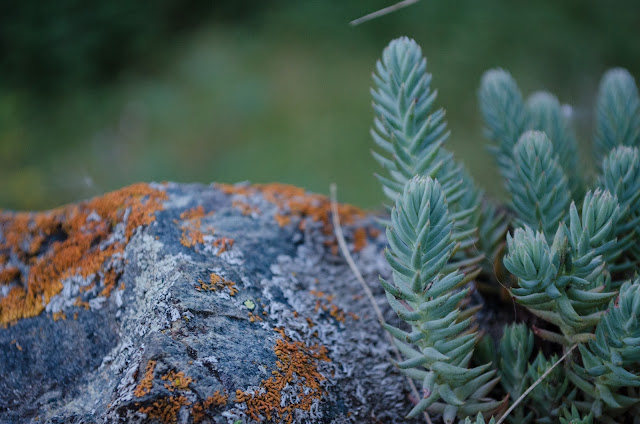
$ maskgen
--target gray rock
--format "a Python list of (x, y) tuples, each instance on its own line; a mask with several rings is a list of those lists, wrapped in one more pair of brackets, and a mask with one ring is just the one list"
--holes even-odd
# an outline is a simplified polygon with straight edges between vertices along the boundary
[[(364, 293), (337, 250), (328, 220), (328, 199), (286, 186), (217, 186), (166, 184), (138, 187), (44, 214), (0, 213), (0, 324), (0, 422), (98, 423), (175, 422), (249, 423), (254, 422), (334, 423), (401, 423), (411, 406), (406, 380), (389, 364), (390, 346)], [(341, 214), (350, 249), (387, 320), (396, 320), (378, 283), (378, 274), (389, 274), (382, 253), (386, 238), (374, 219), (344, 205)]]

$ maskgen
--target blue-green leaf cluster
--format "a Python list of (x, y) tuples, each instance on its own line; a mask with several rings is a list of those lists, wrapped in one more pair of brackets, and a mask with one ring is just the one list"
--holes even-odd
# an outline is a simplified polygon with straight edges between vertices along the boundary
[(568, 114), (563, 111), (572, 109), (563, 107), (555, 96), (546, 92), (537, 92), (531, 95), (525, 103), (516, 82), (509, 73), (501, 69), (495, 69), (485, 72), (479, 90), (479, 101), (485, 124), (485, 135), (494, 143), (489, 148), (495, 157), (501, 174), (507, 184), (515, 177), (519, 164), (514, 162), (513, 151), (518, 141), (527, 130), (534, 130), (544, 132), (550, 141), (552, 148), (548, 151), (552, 157), (556, 157), (562, 171), (567, 176), (569, 191), (576, 197), (580, 197), (584, 192), (584, 183), (579, 168), (579, 157), (577, 149), (577, 141)]
[[(516, 400), (522, 395), (529, 385), (530, 381), (528, 372), (529, 364), (529, 360), (534, 348), (534, 337), (532, 332), (523, 324), (512, 324), (505, 327), (504, 332), (499, 344), (499, 363), (498, 371), (501, 378), (500, 382), (506, 393), (509, 393), (511, 403)], [(524, 424), (532, 421), (533, 413), (525, 411), (525, 404), (520, 404), (508, 418), (509, 422), (515, 424)]]
[(495, 270), (502, 265), (502, 257), (501, 253), (505, 245), (505, 238), (508, 230), (510, 219), (505, 210), (498, 207), (495, 203), (486, 200), (482, 203), (480, 211), (477, 215), (478, 239), (478, 248), (485, 256), (484, 260), (480, 264), (486, 277), (496, 280)]
[(602, 174), (600, 178), (600, 185), (617, 196), (620, 207), (620, 217), (615, 229), (617, 240), (616, 246), (606, 258), (611, 272), (621, 272), (626, 273), (633, 272), (640, 267), (640, 244), (637, 239), (640, 232), (640, 152), (637, 147), (620, 146), (615, 148), (607, 155), (602, 164)]
[[(386, 325), (405, 359), (397, 365), (404, 374), (421, 383), (422, 396), (408, 416), (414, 417), (426, 410), (451, 424), (458, 417), (466, 424), (485, 423), (483, 416), (500, 415), (508, 402), (523, 397), (505, 420), (512, 424), (549, 423), (578, 424), (627, 422), (630, 417), (640, 424), (640, 280), (637, 276), (640, 269), (640, 98), (634, 78), (624, 69), (613, 69), (603, 76), (597, 98), (594, 142), (599, 176), (593, 178), (581, 163), (571, 119), (572, 109), (547, 92), (535, 92), (525, 100), (514, 79), (505, 70), (493, 69), (484, 74), (478, 94), (487, 136), (510, 198), (506, 208), (488, 201), (464, 169), (443, 146), (449, 134), (443, 110), (435, 107), (436, 96), (420, 47), (412, 40), (403, 37), (390, 43), (377, 64), (372, 92), (375, 117), (372, 135), (379, 151), (372, 153), (385, 172), (377, 176), (391, 202), (386, 258), (392, 269), (391, 280), (380, 279), (390, 306), (407, 325), (400, 328)], [(487, 303), (505, 301), (501, 294), (508, 293), (534, 316), (523, 313), (523, 321), (535, 323), (533, 334), (523, 323), (506, 326), (496, 350), (494, 323), (482, 321), (483, 343), (476, 348), (478, 337), (472, 319), (483, 303), (474, 288), (480, 289)], [(503, 284), (499, 298), (488, 282)], [(497, 371), (485, 363), (497, 358)], [(560, 351), (568, 352), (556, 367)], [(513, 308), (519, 320), (522, 310)]]
[[(528, 407), (536, 413), (535, 422), (541, 424), (554, 424), (558, 422), (558, 418), (561, 412), (561, 408), (568, 393), (570, 385), (570, 381), (565, 372), (564, 367), (560, 366), (556, 366), (538, 385), (536, 385), (529, 395)], [(559, 359), (557, 355), (552, 355), (548, 360), (543, 353), (539, 352), (535, 359), (528, 368), (528, 378), (531, 383), (535, 382), (541, 378)]]
[(397, 346), (407, 359), (397, 365), (408, 376), (421, 382), (424, 396), (408, 415), (412, 418), (427, 409), (443, 414), (445, 422), (452, 422), (455, 417), (464, 417), (496, 408), (501, 403), (485, 398), (498, 381), (494, 376), (496, 371), (490, 369), (490, 364), (469, 368), (477, 338), (475, 332), (469, 332), (471, 317), (461, 314), (458, 306), (467, 295), (469, 288), (463, 288), (473, 275), (465, 275), (456, 271), (442, 275), (442, 270), (451, 256), (456, 245), (451, 238), (453, 223), (450, 217), (443, 191), (439, 183), (429, 178), (415, 177), (406, 184), (401, 197), (397, 199), (391, 214), (391, 226), (386, 230), (390, 247), (386, 252), (386, 258), (392, 269), (393, 283), (381, 278), (381, 283), (386, 292), (389, 304), (402, 320), (406, 321), (411, 327), (410, 333), (388, 325), (387, 330), (398, 340)]
[(595, 149), (598, 158), (602, 158), (614, 148), (621, 145), (640, 147), (640, 98), (635, 80), (627, 70), (620, 68), (607, 71), (601, 81), (597, 98), (596, 113)]
[(464, 422), (464, 424), (495, 424), (496, 422), (494, 417), (490, 417), (492, 418), (487, 422), (484, 418), (481, 413), (478, 413), (474, 420), (469, 417), (467, 417)]
[(529, 121), (528, 129), (544, 132), (551, 142), (559, 163), (568, 179), (570, 190), (574, 198), (582, 197), (583, 193), (583, 182), (579, 170), (579, 157), (576, 136), (567, 116), (557, 98), (549, 92), (540, 91), (533, 94), (527, 99), (526, 108)]
[[(427, 63), (418, 44), (413, 40), (403, 37), (391, 42), (385, 49), (373, 75), (375, 88), (371, 90), (375, 115), (374, 124), (371, 134), (381, 152), (373, 152), (373, 156), (385, 171), (385, 175), (377, 175), (385, 194), (393, 203), (401, 195), (404, 185), (415, 175), (437, 178), (442, 187), (455, 223), (453, 239), (462, 243), (461, 251), (474, 244), (477, 239), (477, 230), (473, 223), (472, 215), (479, 207), (481, 194), (463, 166), (454, 161), (452, 153), (442, 147), (449, 135), (444, 109), (435, 107), (437, 92), (431, 89), (431, 75), (427, 71)], [(475, 262), (480, 261), (473, 255)]]
[(561, 167), (557, 156), (553, 152), (553, 147), (545, 133), (537, 131), (526, 131), (513, 148), (514, 173), (506, 185), (511, 196), (513, 208), (516, 213), (516, 222), (520, 227), (528, 226), (536, 230), (542, 231), (549, 240), (553, 237), (560, 223), (567, 214), (571, 196), (568, 184), (568, 180)]
[(570, 410), (565, 407), (562, 408), (562, 415), (559, 420), (560, 420), (560, 424), (593, 424), (594, 420), (593, 414), (591, 412), (583, 417), (580, 413), (576, 406), (572, 404)]
[(619, 389), (640, 386), (640, 323), (637, 318), (640, 314), (640, 278), (626, 283), (621, 287), (619, 297), (610, 303), (608, 313), (601, 319), (596, 328), (595, 335), (595, 340), (591, 340), (587, 345), (579, 345), (582, 361), (582, 366), (574, 363), (572, 379), (575, 384), (595, 400), (601, 400), (607, 408), (619, 409), (628, 408), (640, 402), (640, 396), (630, 396)]
[(541, 232), (535, 232), (529, 227), (516, 229), (513, 236), (507, 235), (508, 253), (504, 261), (506, 268), (518, 278), (518, 287), (512, 289), (512, 293), (519, 303), (525, 306), (539, 317), (560, 327), (567, 344), (582, 341), (581, 332), (588, 331), (596, 325), (603, 313), (603, 309), (616, 292), (607, 291), (606, 264), (602, 258), (615, 246), (614, 228), (617, 222), (619, 210), (616, 199), (609, 192), (597, 190), (593, 193), (588, 192), (584, 199), (581, 218), (574, 203), (570, 208), (569, 228), (564, 223), (559, 226), (551, 247)]
[(507, 71), (500, 69), (492, 69), (483, 75), (478, 95), (482, 114), (486, 125), (485, 135), (496, 144), (489, 147), (496, 158), (500, 172), (507, 182), (513, 175), (512, 152), (519, 138), (528, 126), (526, 110), (522, 95), (515, 81)]

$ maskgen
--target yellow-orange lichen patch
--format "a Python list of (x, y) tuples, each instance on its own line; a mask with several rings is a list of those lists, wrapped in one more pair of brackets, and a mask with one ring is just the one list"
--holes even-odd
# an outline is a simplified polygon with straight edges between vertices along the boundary
[(359, 318), (356, 314), (349, 312), (347, 313), (336, 305), (332, 303), (335, 299), (335, 295), (328, 295), (321, 291), (311, 290), (310, 293), (311, 294), (319, 299), (316, 301), (315, 310), (316, 313), (320, 311), (328, 312), (330, 316), (337, 320), (336, 321), (344, 323), (345, 321), (345, 317), (348, 316), (357, 321)]
[(152, 405), (145, 407), (139, 409), (139, 412), (147, 414), (150, 419), (156, 419), (164, 423), (176, 423), (178, 419), (178, 413), (182, 407), (191, 404), (189, 400), (184, 396), (170, 396), (172, 397), (167, 397), (156, 400)]
[(253, 312), (248, 312), (248, 314), (250, 322), (263, 321), (263, 320), (259, 315), (255, 314), (251, 313)]
[(219, 407), (226, 405), (229, 396), (225, 392), (224, 396), (218, 389), (213, 395), (209, 397), (201, 403), (197, 403), (193, 405), (192, 411), (192, 415), (193, 419), (196, 424), (200, 423), (205, 417), (206, 412)]
[[(166, 200), (166, 192), (154, 189), (147, 184), (136, 184), (88, 201), (40, 213), (16, 213), (0, 211), (0, 225), (3, 237), (0, 241), (0, 250), (9, 251), (27, 267), (29, 271), (21, 276), (22, 287), (14, 287), (8, 295), (0, 300), (0, 325), (6, 325), (20, 319), (39, 315), (53, 296), (62, 291), (62, 280), (74, 275), (85, 277), (98, 274), (109, 259), (123, 250), (136, 228), (149, 224), (155, 220), (155, 213), (162, 208), (162, 200)], [(126, 218), (124, 239), (113, 241), (108, 240), (115, 226)], [(108, 297), (110, 288), (101, 294)]]
[(63, 311), (59, 311), (52, 314), (52, 319), (55, 321), (62, 320), (66, 320), (66, 315)]
[(146, 366), (145, 373), (144, 377), (139, 383), (134, 390), (134, 395), (137, 397), (142, 397), (149, 393), (152, 387), (153, 380), (155, 367), (157, 362), (153, 360), (149, 360)]
[(307, 317), (305, 318), (309, 326), (309, 328), (313, 328), (316, 324), (310, 319), (312, 318)]
[[(199, 205), (182, 213), (180, 216), (181, 221), (182, 233), (180, 240), (181, 244), (187, 247), (192, 247), (198, 244), (204, 244), (204, 237), (205, 233), (201, 230), (201, 222), (202, 218), (213, 215), (213, 211), (205, 214), (203, 206)], [(207, 232), (212, 234), (214, 230), (208, 227)]]
[(235, 296), (238, 291), (236, 287), (234, 282), (226, 279), (214, 273), (210, 273), (210, 284), (206, 283), (201, 280), (198, 280), (199, 285), (194, 288), (199, 291), (213, 291), (222, 290), (226, 288), (228, 289), (231, 296)]
[[(262, 381), (260, 390), (253, 393), (236, 390), (235, 403), (245, 403), (247, 407), (246, 412), (249, 417), (257, 421), (261, 421), (265, 418), (270, 421), (272, 420), (281, 422), (292, 423), (295, 410), (309, 411), (314, 402), (320, 400), (325, 393), (321, 383), (326, 379), (318, 370), (318, 361), (330, 361), (325, 347), (317, 345), (309, 346), (302, 342), (290, 340), (281, 328), (275, 328), (281, 337), (277, 340), (274, 350), (278, 360), (276, 364), (278, 370), (272, 372), (272, 377)], [(297, 390), (298, 394), (295, 401), (288, 403), (282, 402), (282, 390), (291, 385)]]
[(213, 247), (217, 248), (218, 250), (217, 254), (218, 256), (224, 252), (232, 248), (235, 241), (233, 239), (225, 237), (223, 237), (218, 239), (214, 240), (213, 245)]
[(18, 340), (13, 339), (10, 343), (11, 345), (15, 345), (17, 350), (20, 351), (22, 351), (23, 350), (21, 346), (17, 341)]
[(85, 310), (89, 310), (90, 309), (90, 305), (89, 302), (85, 301), (78, 297), (74, 303), (74, 306), (76, 306), (84, 308)]
[(354, 251), (357, 252), (361, 251), (366, 245), (367, 243), (367, 235), (366, 231), (364, 227), (360, 227), (355, 230), (353, 235), (354, 241)]
[(0, 271), (0, 285), (5, 285), (12, 282), (13, 281), (18, 280), (21, 274), (18, 268), (14, 267), (9, 267)]
[(291, 217), (286, 215), (278, 214), (274, 214), (274, 218), (280, 227), (283, 227), (289, 225), (291, 221)]
[(189, 384), (193, 382), (193, 379), (190, 377), (186, 377), (183, 372), (176, 372), (172, 370), (166, 374), (160, 377), (162, 380), (167, 382), (164, 385), (166, 389), (172, 392), (176, 390), (184, 390), (188, 389)]
[(241, 211), (243, 215), (247, 216), (255, 213), (259, 215), (260, 211), (257, 207), (253, 207), (247, 203), (243, 201), (239, 200), (234, 200), (232, 203), (232, 207), (233, 207), (240, 210)]
[[(216, 184), (217, 188), (229, 195), (233, 194), (246, 196), (261, 193), (266, 200), (276, 205), (282, 212), (274, 216), (279, 225), (283, 226), (289, 223), (291, 217), (310, 218), (314, 221), (322, 221), (325, 234), (332, 234), (333, 230), (330, 219), (331, 209), (331, 203), (329, 198), (323, 195), (306, 193), (304, 189), (290, 185), (274, 183), (248, 186), (237, 186), (225, 184)], [(345, 225), (353, 224), (357, 218), (365, 217), (365, 212), (358, 208), (347, 204), (338, 204), (338, 211), (341, 223)]]

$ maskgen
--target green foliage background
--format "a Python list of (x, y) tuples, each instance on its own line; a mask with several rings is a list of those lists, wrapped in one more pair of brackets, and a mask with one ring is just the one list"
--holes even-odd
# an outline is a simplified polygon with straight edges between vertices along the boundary
[(416, 39), (428, 59), (427, 67), (440, 91), (436, 106), (444, 106), (452, 133), (448, 146), (466, 164), (477, 181), (493, 195), (502, 195), (498, 174), (485, 147), (476, 93), (483, 71), (496, 66), (507, 68), (517, 80), (525, 95), (540, 88), (555, 92), (562, 103), (571, 103), (583, 154), (589, 154), (593, 101), (600, 76), (608, 68), (621, 65), (640, 78), (640, 3), (631, 1), (544, 1), (526, 4), (498, 0), (449, 2), (424, 0), (408, 8), (353, 29), (347, 25), (350, 20), (392, 3), (387, 1), (349, 2), (330, 0), (229, 2), (222, 6), (206, 1), (179, 2), (174, 0), (131, 2), (116, 0), (94, 4), (75, 0), (3, 3), (0, 10), (0, 208), (42, 209), (95, 195), (139, 180), (287, 182), (325, 193), (330, 182), (339, 183), (341, 200), (376, 208), (384, 197), (370, 171), (377, 168), (371, 157), (369, 75), (381, 49), (393, 38), (404, 34)]

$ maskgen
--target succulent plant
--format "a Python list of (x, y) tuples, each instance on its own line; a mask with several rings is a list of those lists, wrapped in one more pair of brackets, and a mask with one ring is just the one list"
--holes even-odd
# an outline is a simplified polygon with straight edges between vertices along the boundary
[(485, 399), (489, 391), (497, 384), (496, 371), (491, 369), (489, 364), (470, 368), (470, 362), (477, 339), (476, 334), (469, 331), (471, 318), (462, 316), (458, 306), (468, 293), (469, 288), (461, 288), (473, 277), (456, 271), (443, 275), (441, 271), (451, 256), (456, 245), (451, 238), (453, 222), (449, 215), (443, 191), (439, 183), (431, 178), (415, 177), (406, 184), (391, 213), (391, 226), (386, 230), (390, 247), (385, 253), (393, 272), (393, 283), (380, 279), (390, 305), (400, 318), (410, 325), (410, 333), (388, 325), (387, 329), (397, 340), (397, 346), (407, 359), (396, 365), (408, 376), (421, 382), (423, 397), (407, 416), (414, 417), (428, 408), (442, 413), (445, 421), (451, 423), (456, 416), (463, 417), (494, 409), (499, 406), (499, 402)]
[[(449, 135), (443, 110), (435, 107), (436, 95), (419, 45), (404, 36), (391, 42), (376, 65), (373, 94), (375, 117), (372, 135), (381, 152), (373, 155), (386, 173), (377, 177), (390, 201), (386, 258), (392, 270), (392, 279), (380, 279), (390, 305), (405, 326), (386, 326), (406, 360), (396, 364), (400, 371), (421, 384), (422, 396), (407, 416), (414, 417), (425, 411), (447, 422), (486, 423), (484, 416), (494, 415), (489, 422), (587, 424), (597, 420), (606, 424), (640, 419), (640, 358), (640, 279), (636, 276), (640, 269), (640, 102), (635, 82), (628, 72), (618, 68), (606, 73), (601, 83), (596, 108), (594, 141), (599, 175), (592, 178), (581, 169), (569, 108), (548, 92), (535, 92), (526, 100), (509, 72), (496, 68), (484, 74), (479, 89), (480, 107), (496, 164), (505, 181), (510, 200), (504, 207), (486, 198), (468, 173), (443, 146)], [(532, 331), (523, 323), (506, 325), (500, 342), (483, 336), (479, 355), (472, 356), (480, 336), (471, 318), (482, 306), (468, 296), (475, 288), (502, 283), (507, 293), (535, 317)], [(503, 297), (488, 302), (498, 306)], [(496, 296), (497, 290), (482, 295)], [(597, 183), (590, 188), (585, 181)]]

